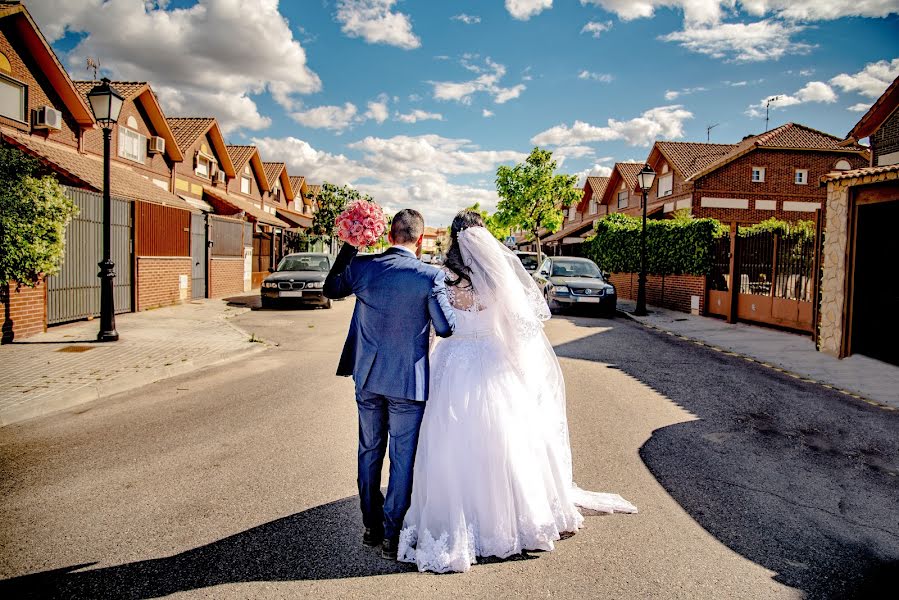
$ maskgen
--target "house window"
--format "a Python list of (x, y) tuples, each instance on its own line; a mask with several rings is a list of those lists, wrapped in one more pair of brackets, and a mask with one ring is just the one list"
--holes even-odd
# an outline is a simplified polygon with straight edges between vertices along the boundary
[(765, 167), (752, 167), (752, 177), (751, 182), (765, 182)]
[(147, 138), (141, 134), (125, 127), (119, 126), (118, 153), (119, 157), (133, 161), (142, 163), (146, 160)]
[(619, 209), (627, 208), (629, 204), (628, 191), (624, 190), (619, 192), (617, 198), (617, 205)]
[(277, 185), (277, 184), (273, 187), (272, 191), (273, 201), (277, 203), (280, 203), (281, 199), (281, 190), (280, 185)]
[(798, 185), (806, 185), (808, 182), (808, 169), (796, 169), (795, 172), (794, 183)]
[(836, 170), (843, 171), (852, 169), (849, 161), (844, 159), (840, 159), (836, 164), (834, 168)]
[(673, 174), (669, 174), (663, 176), (659, 178), (658, 193), (658, 197), (662, 197), (667, 196), (672, 194), (673, 188)]
[(598, 205), (597, 200), (594, 198), (590, 200), (589, 207), (589, 214), (593, 215), (597, 214), (598, 210)]
[(207, 178), (211, 177), (215, 169), (215, 159), (202, 154), (197, 154), (197, 162), (195, 172), (198, 176)]
[(251, 178), (246, 176), (241, 176), (241, 180), (240, 187), (241, 192), (248, 195), (251, 194)]
[(6, 117), (21, 122), (26, 122), (26, 94), (27, 86), (24, 84), (0, 74), (0, 116)]

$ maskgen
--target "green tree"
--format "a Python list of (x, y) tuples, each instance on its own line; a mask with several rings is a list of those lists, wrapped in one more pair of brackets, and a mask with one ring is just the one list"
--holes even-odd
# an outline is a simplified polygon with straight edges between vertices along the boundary
[(339, 187), (333, 184), (325, 182), (318, 197), (319, 209), (314, 213), (311, 229), (311, 235), (321, 239), (326, 239), (330, 243), (335, 236), (335, 223), (336, 219), (349, 203), (358, 200), (372, 201), (372, 197), (362, 194), (357, 190), (348, 186)]
[(17, 149), (0, 147), (0, 285), (6, 286), (13, 281), (20, 285), (34, 286), (45, 276), (58, 273), (64, 252), (66, 226), (78, 212), (77, 206), (64, 195), (64, 189), (53, 176), (40, 173), (40, 164)]
[(500, 198), (496, 214), (497, 222), (508, 228), (525, 230), (536, 243), (538, 255), (538, 264), (542, 262), (542, 252), (538, 233), (543, 229), (551, 233), (558, 231), (562, 224), (564, 217), (562, 209), (569, 207), (581, 199), (584, 191), (577, 187), (577, 177), (573, 175), (555, 174), (557, 162), (552, 159), (552, 152), (535, 147), (524, 163), (520, 163), (512, 167), (502, 165), (497, 169), (496, 186)]
[(485, 226), (491, 234), (499, 240), (504, 241), (510, 235), (511, 231), (510, 227), (501, 223), (495, 214), (491, 215), (486, 211), (481, 209), (480, 203), (475, 203), (475, 204), (466, 208), (466, 210), (471, 210), (479, 213), (482, 217), (485, 223)]

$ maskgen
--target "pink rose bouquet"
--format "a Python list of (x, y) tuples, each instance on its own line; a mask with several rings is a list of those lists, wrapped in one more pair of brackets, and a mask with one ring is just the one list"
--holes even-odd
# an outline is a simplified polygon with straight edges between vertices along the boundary
[(344, 211), (336, 218), (335, 223), (339, 239), (358, 248), (366, 248), (372, 246), (384, 235), (387, 225), (387, 219), (381, 207), (373, 201), (357, 200), (350, 203)]

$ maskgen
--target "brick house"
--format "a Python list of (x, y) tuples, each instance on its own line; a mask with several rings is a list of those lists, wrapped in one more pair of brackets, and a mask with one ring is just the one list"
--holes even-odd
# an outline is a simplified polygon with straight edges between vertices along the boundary
[(605, 190), (599, 204), (599, 209), (606, 215), (618, 212), (633, 216), (637, 215), (640, 211), (642, 198), (637, 183), (637, 175), (643, 167), (643, 163), (620, 162), (615, 164), (606, 184)]
[[(0, 5), (0, 86), (4, 87), (0, 109), (0, 138), (4, 145), (15, 147), (35, 158), (71, 190), (67, 192), (82, 209), (67, 233), (67, 247), (61, 273), (34, 290), (16, 292), (3, 309), (11, 314), (23, 293), (43, 305), (43, 314), (28, 321), (5, 318), (6, 337), (27, 335), (44, 329), (47, 325), (96, 315), (99, 309), (99, 282), (96, 276), (96, 264), (99, 260), (101, 225), (97, 219), (103, 185), (103, 162), (95, 141), (100, 134), (81, 89), (69, 77), (23, 5), (4, 3)], [(151, 90), (145, 85), (127, 89), (128, 98), (123, 109), (124, 124), (113, 131), (113, 153), (118, 157), (118, 134), (125, 129), (161, 135), (168, 147), (158, 156), (146, 156), (144, 162), (113, 160), (110, 181), (114, 207), (114, 259), (116, 263), (116, 310), (122, 312), (181, 301), (190, 294), (190, 280), (183, 271), (189, 240), (185, 228), (193, 208), (169, 190), (172, 165), (180, 159), (180, 150), (166, 127)], [(34, 318), (40, 311), (32, 308), (29, 314)]]
[(844, 140), (799, 124), (789, 123), (762, 134), (748, 137), (735, 145), (669, 142), (656, 142), (646, 162), (658, 173), (653, 186), (648, 192), (648, 210), (655, 214), (668, 215), (676, 210), (688, 208), (693, 216), (699, 218), (714, 218), (723, 222), (756, 223), (772, 217), (788, 221), (812, 220), (816, 211), (824, 207), (825, 192), (813, 183), (832, 170), (848, 170), (863, 166), (868, 160), (867, 150), (852, 140)]
[(865, 167), (827, 174), (820, 179), (821, 189), (826, 192), (827, 211), (822, 253), (823, 259), (817, 344), (818, 349), (841, 358), (855, 353), (864, 354), (899, 366), (899, 351), (895, 341), (899, 335), (899, 280), (891, 274), (894, 258), (899, 255), (899, 238), (894, 231), (899, 218), (899, 77), (885, 91), (847, 135), (848, 144), (868, 137), (871, 145), (870, 163)]
[(559, 231), (541, 240), (547, 246), (547, 252), (552, 255), (581, 255), (580, 244), (588, 237), (593, 234), (596, 221), (604, 216), (608, 210), (608, 206), (601, 203), (611, 178), (605, 177), (592, 176), (587, 178), (583, 187), (583, 195), (580, 202), (566, 209), (563, 224)]

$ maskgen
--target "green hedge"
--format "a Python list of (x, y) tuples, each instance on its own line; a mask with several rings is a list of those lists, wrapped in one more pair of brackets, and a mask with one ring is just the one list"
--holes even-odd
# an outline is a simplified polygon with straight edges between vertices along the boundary
[[(718, 220), (683, 218), (668, 220), (647, 220), (647, 250), (648, 272), (657, 275), (689, 274), (704, 275), (710, 273), (714, 240), (727, 232)], [(640, 253), (641, 219), (615, 213), (598, 222), (595, 235), (584, 243), (585, 256), (595, 261), (605, 272), (640, 272)]]

